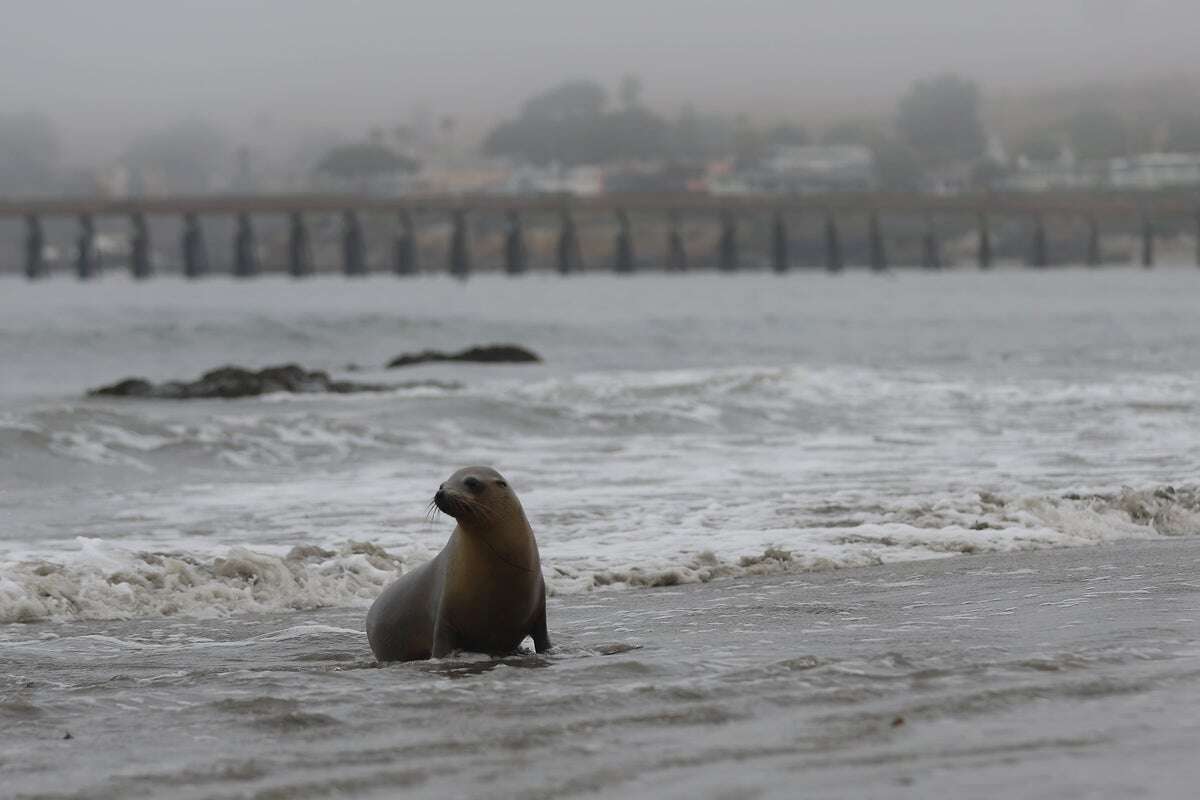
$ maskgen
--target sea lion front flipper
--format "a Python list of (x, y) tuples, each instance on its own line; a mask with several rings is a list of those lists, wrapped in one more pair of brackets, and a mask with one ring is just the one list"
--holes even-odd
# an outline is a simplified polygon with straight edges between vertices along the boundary
[(453, 628), (442, 620), (436, 620), (433, 638), (431, 643), (430, 658), (443, 658), (458, 649), (453, 634)]
[(535, 615), (530, 633), (533, 639), (536, 652), (541, 653), (548, 651), (552, 646), (548, 633), (545, 596), (545, 588), (543, 583), (539, 608)]

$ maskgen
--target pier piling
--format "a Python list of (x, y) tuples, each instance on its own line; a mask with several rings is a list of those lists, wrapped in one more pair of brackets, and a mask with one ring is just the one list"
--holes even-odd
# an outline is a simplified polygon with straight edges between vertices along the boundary
[(666, 266), (668, 271), (675, 272), (682, 272), (688, 270), (688, 262), (686, 249), (680, 227), (679, 217), (677, 212), (672, 211), (669, 216)]
[(831, 214), (827, 214), (825, 225), (825, 247), (826, 267), (829, 272), (840, 272), (844, 266), (840, 235), (835, 217)]
[(1141, 240), (1141, 262), (1143, 267), (1148, 268), (1153, 267), (1155, 262), (1155, 232), (1153, 223), (1149, 216), (1144, 215), (1142, 219)]
[(288, 274), (294, 278), (301, 278), (311, 275), (314, 270), (309, 237), (304, 215), (300, 212), (292, 212), (290, 216), (288, 254)]
[(927, 215), (924, 231), (922, 237), (922, 268), (937, 270), (943, 267), (940, 244), (932, 217)]
[(393, 270), (397, 276), (407, 276), (416, 274), (418, 270), (415, 232), (412, 216), (409, 211), (405, 210), (399, 213), (399, 227), (394, 241), (393, 264)]
[(785, 273), (790, 267), (788, 230), (782, 211), (777, 211), (774, 216), (772, 227), (772, 245), (771, 249), (773, 270), (778, 273)]
[(142, 280), (150, 278), (153, 273), (150, 251), (150, 242), (149, 233), (144, 214), (136, 211), (131, 217), (130, 262), (131, 273), (135, 279)]
[(618, 228), (614, 245), (614, 271), (623, 274), (634, 273), (635, 267), (632, 236), (628, 214), (623, 209), (616, 212)]
[(181, 246), (183, 262), (183, 271), (186, 278), (191, 279), (197, 279), (209, 271), (209, 262), (205, 240), (198, 216), (194, 213), (187, 213), (184, 217), (183, 231), (181, 237)]
[(346, 210), (343, 214), (342, 245), (344, 274), (351, 277), (362, 276), (368, 274), (368, 266), (366, 262), (366, 249), (360, 221), (357, 214), (352, 210)]
[(96, 249), (94, 220), (90, 214), (85, 214), (80, 217), (80, 230), (77, 240), (76, 267), (77, 277), (81, 280), (87, 280), (96, 276), (100, 268), (98, 253)]
[(236, 217), (236, 230), (234, 240), (233, 276), (241, 278), (248, 278), (256, 276), (259, 270), (256, 248), (255, 236), (250, 215), (245, 212), (239, 212)]
[(457, 208), (452, 215), (452, 230), (448, 255), (448, 266), (450, 274), (461, 280), (465, 280), (468, 276), (471, 269), (469, 234), (467, 228), (466, 210)]
[(880, 219), (877, 211), (871, 211), (868, 216), (868, 236), (869, 264), (871, 269), (877, 272), (886, 270), (888, 265), (885, 246)]
[(726, 209), (721, 212), (721, 230), (718, 245), (718, 268), (723, 271), (736, 271), (739, 267), (739, 259), (737, 235), (737, 219), (730, 210)]
[(1090, 267), (1097, 267), (1101, 265), (1102, 259), (1099, 224), (1094, 214), (1087, 215), (1087, 241), (1085, 259), (1086, 265)]
[(978, 216), (978, 249), (977, 256), (978, 266), (982, 269), (990, 269), (993, 261), (991, 236), (990, 229), (990, 221), (988, 215), (981, 212)]
[(519, 212), (511, 209), (507, 212), (507, 228), (505, 238), (505, 272), (510, 275), (517, 275), (526, 272), (528, 265), (527, 251), (524, 239), (522, 220)]
[(1047, 240), (1043, 218), (1041, 214), (1035, 214), (1033, 221), (1033, 227), (1031, 239), (1029, 259), (1029, 266), (1036, 268), (1044, 268), (1048, 266)]
[(574, 219), (569, 209), (563, 208), (561, 215), (560, 231), (556, 251), (556, 267), (559, 273), (565, 275), (582, 269), (582, 261), (581, 248)]
[(27, 230), (25, 244), (25, 276), (32, 280), (39, 279), (45, 275), (45, 240), (40, 218), (36, 214), (31, 214), (26, 217), (26, 224)]

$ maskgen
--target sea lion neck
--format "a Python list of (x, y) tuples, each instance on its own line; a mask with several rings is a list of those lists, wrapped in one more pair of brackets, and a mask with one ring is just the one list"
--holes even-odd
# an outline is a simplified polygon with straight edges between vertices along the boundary
[[(532, 532), (521, 513), (519, 520), (513, 520), (507, 525), (501, 526), (481, 520), (459, 520), (458, 530), (465, 542), (485, 558), (492, 558), (512, 568), (525, 572), (539, 572), (539, 567), (536, 548)], [(518, 528), (510, 531), (510, 526)]]

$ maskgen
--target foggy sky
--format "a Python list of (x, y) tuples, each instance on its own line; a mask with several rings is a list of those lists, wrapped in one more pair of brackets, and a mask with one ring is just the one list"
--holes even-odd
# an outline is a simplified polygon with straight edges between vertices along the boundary
[(981, 81), (986, 89), (1024, 89), (1103, 78), (1200, 73), (1200, 3), (1195, 0), (694, 0), (324, 0), (40, 0), (36, 4), (5, 0), (0, 21), (0, 101), (6, 111), (36, 109), (57, 120), (69, 150), (80, 155), (119, 148), (137, 130), (192, 114), (208, 118), (235, 136), (260, 140), (302, 127), (355, 132), (403, 121), (418, 102), (457, 116), (469, 131), (511, 112), (526, 95), (566, 77), (593, 77), (612, 87), (625, 72), (643, 77), (646, 103), (671, 114), (689, 99), (702, 108), (803, 121), (815, 115), (881, 109), (913, 79), (949, 68)]

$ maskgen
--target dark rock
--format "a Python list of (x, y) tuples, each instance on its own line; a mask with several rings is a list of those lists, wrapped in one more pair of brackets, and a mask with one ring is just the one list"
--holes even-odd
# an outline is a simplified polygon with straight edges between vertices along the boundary
[(130, 378), (109, 386), (89, 391), (89, 394), (96, 395), (127, 396), (137, 397), (150, 396), (155, 388), (149, 381), (138, 378)]
[(138, 378), (127, 379), (111, 385), (89, 390), (89, 396), (159, 399), (229, 399), (247, 397), (279, 392), (300, 393), (346, 393), (387, 391), (398, 387), (390, 385), (372, 384), (333, 380), (323, 371), (307, 371), (296, 364), (270, 367), (256, 371), (233, 366), (222, 367), (208, 372), (196, 381), (188, 382), (173, 381), (157, 384)]
[(404, 367), (436, 362), (503, 363), (539, 363), (543, 360), (536, 354), (520, 346), (508, 344), (499, 344), (473, 347), (454, 353), (449, 353), (438, 351), (425, 351), (413, 354), (403, 354), (393, 359), (387, 364), (388, 368)]

